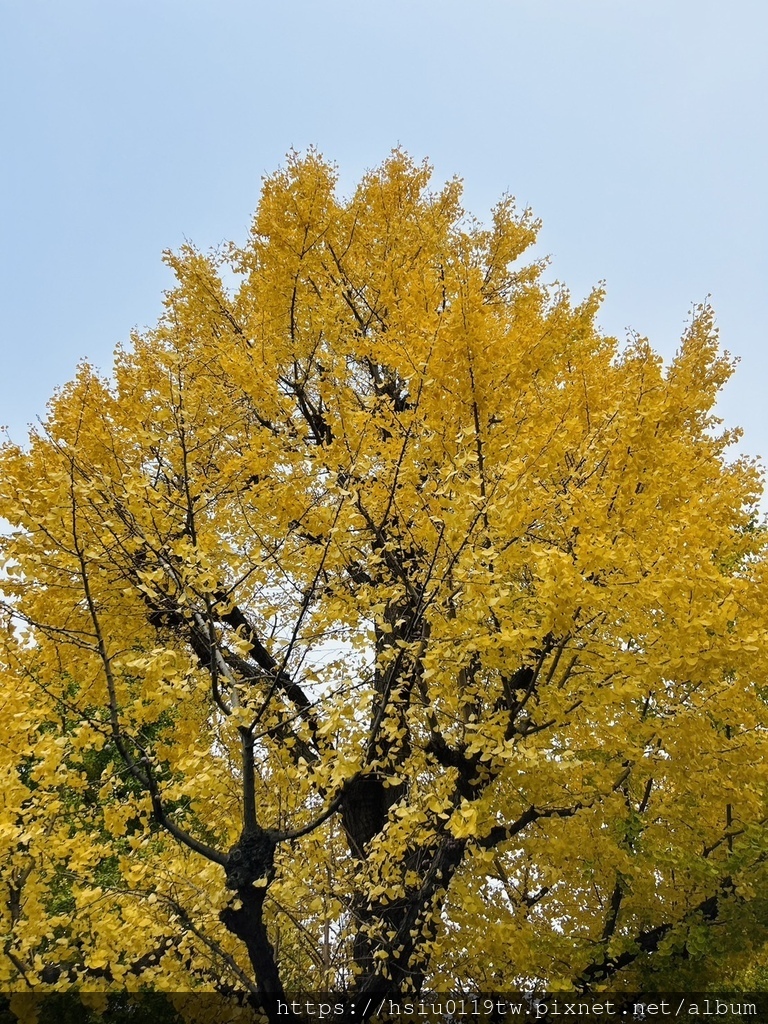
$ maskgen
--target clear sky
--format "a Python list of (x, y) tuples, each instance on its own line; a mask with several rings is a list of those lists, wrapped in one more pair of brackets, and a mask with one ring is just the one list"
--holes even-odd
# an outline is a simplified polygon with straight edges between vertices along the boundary
[(622, 338), (628, 326), (647, 336), (667, 359), (673, 354), (691, 304), (712, 295), (725, 347), (742, 359), (720, 409), (727, 422), (745, 427), (742, 451), (768, 456), (766, 325), (768, 321), (768, 0), (252, 0), (0, 0), (0, 260), (0, 421), (21, 441), (55, 386), (67, 381), (82, 356), (109, 370), (113, 346), (156, 318), (169, 276), (160, 261), (161, 251), (189, 239), (202, 248), (245, 236), (263, 176), (278, 167), (288, 150), (313, 144), (339, 164), (343, 191), (396, 144), (433, 161), (439, 180), (457, 174), (465, 180), (465, 207), (482, 219), (503, 192), (511, 192), (545, 221), (540, 248), (552, 256), (551, 272), (579, 297), (602, 279), (609, 290), (600, 323)]

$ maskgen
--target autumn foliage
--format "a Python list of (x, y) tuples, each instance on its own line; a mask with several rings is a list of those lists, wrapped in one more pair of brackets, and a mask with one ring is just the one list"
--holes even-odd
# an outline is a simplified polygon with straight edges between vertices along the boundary
[(248, 242), (208, 256), (188, 246), (166, 258), (177, 278), (158, 326), (119, 352), (109, 381), (84, 364), (24, 447), (5, 445), (0, 465), (4, 622), (0, 655), (0, 982), (5, 988), (208, 989), (255, 995), (298, 990), (496, 990), (531, 982), (582, 990), (659, 983), (696, 986), (717, 961), (720, 982), (754, 983), (764, 959), (768, 846), (766, 796), (765, 535), (754, 517), (761, 479), (754, 464), (725, 455), (736, 434), (721, 432), (711, 410), (733, 364), (719, 352), (710, 308), (696, 308), (675, 359), (666, 367), (642, 337), (621, 346), (596, 326), (600, 291), (575, 305), (563, 287), (544, 283), (545, 264), (519, 260), (535, 239), (538, 222), (503, 199), (487, 228), (464, 216), (457, 180), (431, 193), (429, 169), (397, 150), (344, 201), (337, 197), (334, 168), (312, 151), (266, 180)]

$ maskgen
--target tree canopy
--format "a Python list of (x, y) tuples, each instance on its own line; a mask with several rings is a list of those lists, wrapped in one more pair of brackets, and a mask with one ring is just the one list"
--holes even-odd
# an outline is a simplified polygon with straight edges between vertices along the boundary
[(6, 443), (0, 458), (4, 613), (0, 699), (0, 979), (5, 988), (214, 990), (257, 997), (304, 989), (348, 991), (492, 990), (530, 983), (581, 990), (665, 982), (698, 985), (718, 951), (721, 981), (753, 984), (765, 961), (767, 877), (765, 603), (766, 538), (755, 516), (761, 481), (758, 466), (728, 454), (738, 432), (721, 430), (712, 407), (734, 364), (720, 352), (711, 308), (695, 307), (676, 356), (667, 367), (643, 337), (620, 344), (597, 326), (601, 290), (575, 304), (563, 286), (545, 282), (545, 261), (520, 259), (535, 240), (539, 222), (505, 197), (485, 227), (463, 213), (459, 180), (430, 191), (430, 169), (397, 150), (342, 201), (334, 167), (312, 150), (265, 180), (248, 241), (208, 255), (188, 245), (165, 258), (177, 277), (157, 326), (119, 351), (109, 380), (83, 363), (24, 447)]

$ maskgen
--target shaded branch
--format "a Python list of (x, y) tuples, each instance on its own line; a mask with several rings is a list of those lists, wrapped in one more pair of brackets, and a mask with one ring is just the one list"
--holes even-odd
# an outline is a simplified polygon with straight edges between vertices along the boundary
[(593, 962), (573, 980), (573, 989), (577, 992), (589, 992), (594, 985), (604, 983), (620, 971), (630, 966), (642, 956), (656, 952), (665, 938), (674, 928), (693, 923), (698, 916), (708, 923), (716, 922), (723, 902), (734, 895), (736, 889), (730, 875), (721, 881), (718, 892), (704, 899), (694, 907), (678, 922), (667, 922), (627, 937), (630, 948), (615, 956), (606, 956), (603, 960)]

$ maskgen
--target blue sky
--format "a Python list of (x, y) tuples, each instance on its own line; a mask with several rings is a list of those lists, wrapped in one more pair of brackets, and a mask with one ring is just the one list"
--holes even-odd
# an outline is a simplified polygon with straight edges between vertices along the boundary
[(203, 248), (245, 236), (263, 176), (278, 167), (288, 150), (313, 144), (339, 164), (343, 190), (400, 143), (416, 158), (430, 157), (438, 178), (463, 177), (467, 210), (483, 219), (501, 194), (509, 191), (544, 220), (540, 249), (552, 255), (551, 273), (580, 296), (602, 279), (609, 290), (600, 323), (621, 338), (629, 326), (647, 336), (667, 359), (673, 354), (691, 304), (712, 296), (725, 346), (742, 361), (720, 407), (727, 424), (744, 426), (743, 452), (767, 455), (768, 184), (768, 3), (764, 0), (352, 0), (55, 0), (0, 0), (0, 89), (2, 116), (0, 171), (0, 359), (0, 421), (21, 441), (55, 386), (67, 381), (82, 356), (108, 371), (114, 346), (156, 318), (169, 276), (159, 260), (162, 250), (189, 239)]

